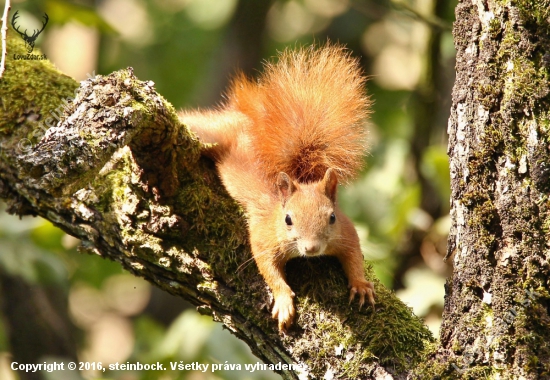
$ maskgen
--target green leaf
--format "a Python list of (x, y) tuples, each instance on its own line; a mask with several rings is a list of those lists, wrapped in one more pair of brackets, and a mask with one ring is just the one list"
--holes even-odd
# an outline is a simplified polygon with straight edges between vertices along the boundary
[(49, 222), (43, 220), (43, 223), (35, 228), (30, 232), (30, 236), (32, 240), (38, 247), (43, 248), (49, 250), (60, 250), (64, 249), (61, 243), (62, 239), (65, 233), (59, 229)]
[(0, 265), (8, 274), (19, 276), (31, 283), (40, 283), (44, 284), (53, 283), (64, 283), (67, 278), (67, 273), (63, 262), (56, 256), (35, 246), (35, 245), (19, 239), (1, 238), (0, 243), (2, 249), (0, 253)]
[(116, 30), (110, 25), (98, 14), (94, 8), (84, 6), (61, 0), (48, 0), (45, 4), (45, 11), (54, 22), (60, 24), (64, 24), (70, 21), (75, 20), (87, 26), (95, 27), (101, 32), (107, 34), (117, 34)]

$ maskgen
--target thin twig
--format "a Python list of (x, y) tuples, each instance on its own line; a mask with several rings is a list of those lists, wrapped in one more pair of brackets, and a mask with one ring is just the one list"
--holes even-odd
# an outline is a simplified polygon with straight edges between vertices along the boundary
[(10, 8), (10, 0), (5, 0), (5, 6), (3, 15), (2, 20), (1, 37), (2, 41), (2, 53), (0, 65), (0, 79), (4, 73), (5, 67), (5, 62), (7, 54), (7, 41), (8, 19), (8, 15)]
[(434, 28), (437, 28), (443, 30), (452, 30), (452, 25), (438, 17), (433, 15), (427, 15), (423, 14), (416, 9), (410, 5), (403, 1), (397, 0), (391, 0), (392, 6), (398, 10), (403, 10), (408, 12), (412, 14), (412, 16)]
[(408, 16), (423, 22), (432, 28), (443, 30), (452, 30), (452, 26), (451, 24), (436, 16), (432, 15), (426, 15), (420, 12), (410, 5), (400, 0), (388, 0), (382, 3), (385, 5), (373, 4), (369, 4), (369, 7), (364, 6), (364, 1), (354, 0), (349, 0), (348, 3), (354, 9), (372, 18), (381, 18), (383, 14), (383, 8), (392, 8), (398, 11), (408, 14)]

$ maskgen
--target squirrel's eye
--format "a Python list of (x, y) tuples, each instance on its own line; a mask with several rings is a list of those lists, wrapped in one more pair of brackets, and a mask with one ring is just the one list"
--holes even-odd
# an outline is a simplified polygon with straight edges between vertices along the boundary
[(289, 226), (291, 226), (293, 224), (290, 215), (287, 214), (285, 218), (285, 223)]
[(336, 220), (336, 217), (334, 213), (333, 212), (330, 216), (329, 222), (330, 224), (334, 224)]

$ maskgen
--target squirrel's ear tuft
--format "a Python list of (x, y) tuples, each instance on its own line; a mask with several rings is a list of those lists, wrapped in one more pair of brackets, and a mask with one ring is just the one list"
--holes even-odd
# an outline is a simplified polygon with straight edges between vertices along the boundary
[(330, 167), (325, 173), (323, 180), (321, 181), (321, 185), (324, 190), (326, 196), (334, 203), (336, 202), (336, 193), (338, 182), (337, 173)]
[(289, 176), (283, 172), (279, 172), (277, 179), (277, 186), (280, 200), (283, 206), (295, 190), (295, 187)]

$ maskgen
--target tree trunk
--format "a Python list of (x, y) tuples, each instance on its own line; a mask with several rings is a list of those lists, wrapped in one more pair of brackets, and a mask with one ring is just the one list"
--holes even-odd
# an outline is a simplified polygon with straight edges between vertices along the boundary
[[(377, 302), (376, 311), (369, 307), (358, 310), (357, 304), (348, 305), (345, 275), (337, 262), (328, 258), (313, 261), (293, 260), (287, 267), (288, 282), (296, 294), (297, 323), (287, 335), (280, 335), (270, 315), (271, 295), (251, 258), (243, 215), (236, 203), (228, 196), (219, 179), (212, 162), (202, 157), (200, 144), (178, 120), (173, 107), (154, 91), (152, 82), (139, 82), (130, 69), (78, 83), (56, 71), (47, 61), (13, 60), (14, 55), (27, 55), (19, 38), (9, 38), (7, 69), (0, 83), (0, 197), (6, 199), (11, 213), (40, 215), (82, 241), (80, 250), (117, 261), (126, 269), (167, 291), (191, 301), (201, 313), (210, 315), (250, 346), (253, 352), (267, 363), (300, 364), (301, 370), (279, 369), (285, 379), (297, 379), (300, 374), (315, 378), (332, 377), (373, 379), (392, 374), (395, 379), (405, 378), (408, 369), (417, 365), (431, 336), (421, 321), (389, 291), (376, 282)], [(372, 271), (367, 267), (367, 277), (373, 279)]]
[(549, 255), (550, 199), (550, 113), (550, 0), (464, 0), (457, 5), (454, 32), (457, 54), (457, 75), (453, 93), (453, 102), (449, 124), (449, 146), (452, 199), (452, 225), (448, 243), (448, 256), (454, 261), (454, 275), (448, 280), (440, 349), (419, 373), (418, 378), (511, 379), (550, 379)]
[[(4, 317), (2, 321), (7, 331), (10, 344), (10, 352), (13, 356), (12, 360), (21, 363), (41, 363), (45, 354), (51, 357), (62, 357), (77, 362), (77, 347), (76, 343), (78, 331), (70, 320), (67, 304), (67, 292), (57, 284), (42, 285), (30, 283), (18, 275), (11, 275), (0, 267), (0, 310)], [(44, 374), (40, 372), (19, 372), (19, 380), (41, 380)]]

